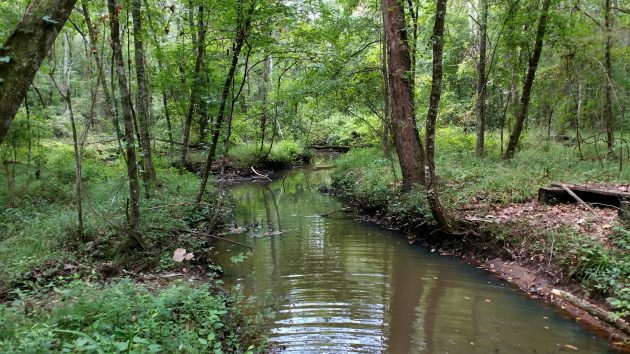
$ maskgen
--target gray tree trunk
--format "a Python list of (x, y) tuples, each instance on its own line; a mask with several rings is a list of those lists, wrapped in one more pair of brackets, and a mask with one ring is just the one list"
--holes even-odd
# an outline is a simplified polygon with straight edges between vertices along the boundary
[(58, 34), (67, 20), (77, 0), (33, 0), (28, 6), (24, 15), (13, 32), (0, 49), (0, 57), (4, 59), (0, 61), (0, 143), (4, 139), (12, 123), (14, 117), (22, 103), (37, 71), (53, 44)]
[(486, 38), (488, 14), (488, 0), (480, 0), (479, 36), (479, 51), (478, 74), (477, 90), (476, 109), (476, 132), (477, 136), (476, 147), (476, 154), (480, 157), (484, 156), (485, 142), (485, 115), (486, 111), (485, 107), (486, 103), (486, 62), (487, 42)]
[(118, 11), (116, 0), (108, 0), (108, 7), (111, 35), (111, 42), (121, 96), (121, 104), (123, 112), (126, 149), (127, 174), (129, 185), (130, 204), (129, 217), (129, 226), (130, 246), (144, 247), (140, 238), (140, 211), (139, 207), (140, 201), (135, 143), (134, 130), (131, 100), (131, 96), (128, 88), (120, 39), (120, 28)]
[(138, 91), (137, 96), (137, 111), (140, 140), (142, 151), (142, 162), (143, 170), (141, 173), (145, 184), (146, 194), (149, 195), (155, 190), (157, 182), (157, 177), (155, 168), (152, 159), (152, 150), (149, 131), (149, 112), (150, 104), (147, 83), (147, 77), (145, 69), (145, 62), (144, 47), (142, 39), (142, 29), (141, 6), (140, 0), (132, 0), (132, 11), (135, 55), (135, 66)]
[(432, 82), (428, 113), (427, 114), (425, 133), (426, 147), (425, 174), (426, 181), (427, 201), (437, 224), (447, 232), (450, 230), (447, 214), (441, 204), (438, 191), (435, 170), (435, 135), (436, 123), (441, 95), (441, 84), (443, 73), (443, 68), (442, 61), (443, 56), (444, 32), (447, 0), (437, 0), (435, 20), (432, 40), (433, 44)]

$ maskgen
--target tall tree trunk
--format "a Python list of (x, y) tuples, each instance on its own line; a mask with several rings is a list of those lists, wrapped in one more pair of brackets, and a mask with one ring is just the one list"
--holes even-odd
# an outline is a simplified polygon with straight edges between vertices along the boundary
[(272, 67), (272, 58), (271, 54), (266, 54), (264, 62), (263, 81), (263, 85), (261, 85), (262, 107), (260, 128), (261, 130), (261, 136), (260, 147), (259, 151), (263, 151), (264, 147), (266, 128), (269, 113), (268, 104), (268, 99), (270, 84), (270, 79)]
[(0, 143), (4, 139), (35, 75), (44, 59), (47, 55), (57, 36), (67, 20), (77, 0), (33, 0), (28, 6), (24, 15), (4, 44), (0, 49), (0, 57), (4, 58), (0, 63)]
[(155, 189), (157, 182), (157, 177), (155, 168), (152, 159), (152, 149), (149, 131), (149, 97), (147, 85), (147, 77), (145, 67), (144, 45), (142, 39), (142, 29), (141, 6), (140, 0), (132, 0), (132, 11), (133, 25), (135, 62), (136, 78), (138, 90), (137, 99), (137, 110), (140, 140), (140, 144), (142, 148), (142, 160), (143, 171), (141, 172), (145, 186), (145, 192), (148, 197)]
[(611, 59), (612, 39), (612, 25), (611, 4), (611, 0), (605, 0), (604, 11), (605, 20), (604, 27), (606, 39), (605, 44), (604, 60), (605, 76), (605, 100), (603, 116), (604, 129), (606, 134), (607, 152), (608, 156), (613, 156), (614, 141), (613, 124), (612, 97), (613, 93), (612, 80), (612, 63)]
[(111, 42), (121, 96), (121, 104), (123, 112), (125, 137), (126, 141), (126, 154), (127, 174), (129, 185), (130, 204), (129, 219), (129, 226), (130, 246), (135, 246), (144, 247), (140, 238), (139, 230), (140, 226), (140, 214), (139, 203), (140, 199), (135, 144), (133, 118), (131, 104), (131, 97), (126, 78), (124, 62), (120, 39), (119, 9), (117, 7), (116, 0), (108, 0), (108, 7), (111, 35)]
[[(383, 106), (382, 123), (382, 131), (381, 142), (383, 150), (386, 156), (391, 159), (391, 148), (390, 131), (391, 127), (390, 116), (391, 109), (390, 102), (390, 92), (387, 71), (388, 73), (387, 64), (387, 54), (386, 31), (384, 25), (381, 34), (381, 73), (383, 81)], [(385, 12), (381, 10), (381, 18), (383, 25), (385, 22)], [(395, 169), (393, 169), (393, 170), (395, 174)]]
[(103, 65), (101, 56), (98, 52), (97, 46), (98, 36), (91, 19), (89, 9), (87, 4), (87, 0), (82, 0), (81, 2), (82, 12), (85, 20), (89, 35), (88, 37), (90, 42), (90, 49), (93, 55), (97, 69), (101, 79), (100, 83), (102, 87), (103, 95), (105, 102), (105, 113), (107, 117), (112, 119), (112, 123), (117, 134), (117, 138), (121, 140), (120, 131), (120, 126), (119, 128), (117, 113), (112, 105), (116, 103), (112, 99), (109, 89), (107, 78), (103, 71)]
[(196, 202), (200, 202), (204, 195), (212, 165), (215, 157), (218, 142), (225, 114), (226, 106), (230, 90), (235, 74), (241, 50), (249, 33), (253, 13), (256, 1), (252, 0), (247, 12), (244, 16), (243, 21), (237, 30), (237, 35), (232, 50), (232, 58), (230, 68), (224, 85), (217, 117), (215, 124), (213, 126), (213, 132), (212, 139), (203, 172), (198, 193), (196, 197)]
[(508, 144), (503, 158), (507, 160), (513, 158), (522, 132), (525, 120), (528, 115), (531, 93), (543, 45), (547, 19), (551, 0), (544, 0), (540, 16), (538, 23), (534, 50), (532, 55), (529, 59), (527, 72), (523, 86), (519, 109), (514, 126), (510, 135)]
[(62, 84), (59, 85), (51, 73), (51, 78), (54, 84), (57, 88), (64, 102), (69, 115), (71, 126), (73, 145), (73, 153), (75, 164), (75, 195), (77, 206), (77, 227), (76, 231), (79, 241), (83, 238), (84, 233), (83, 222), (82, 194), (82, 175), (81, 156), (79, 152), (79, 146), (76, 122), (72, 102), (70, 81), (72, 54), (70, 47), (71, 43), (66, 32), (64, 47), (64, 51), (62, 75)]
[(479, 51), (478, 74), (477, 90), (476, 111), (476, 131), (477, 135), (476, 148), (476, 153), (478, 157), (484, 157), (485, 141), (485, 115), (486, 111), (485, 107), (486, 101), (486, 60), (487, 42), (486, 38), (488, 13), (488, 0), (480, 0), (479, 36)]
[[(151, 18), (150, 11), (147, 11), (147, 15), (150, 32), (152, 35), (155, 48), (156, 52), (156, 59), (158, 66), (159, 73), (163, 73), (164, 71), (163, 57), (164, 57), (160, 41), (157, 34), (158, 32), (154, 27), (153, 22)], [(161, 92), (164, 114), (167, 126), (167, 130), (169, 146), (169, 152), (172, 153), (174, 148), (174, 144), (170, 112), (168, 105), (168, 99), (167, 90), (165, 87), (161, 87)]]
[(441, 226), (447, 233), (450, 229), (447, 214), (441, 204), (438, 191), (435, 170), (435, 137), (436, 123), (441, 95), (441, 85), (443, 69), (442, 65), (443, 49), (444, 38), (443, 40), (446, 12), (446, 6), (447, 0), (437, 0), (435, 21), (432, 40), (433, 44), (433, 57), (432, 82), (428, 113), (427, 114), (425, 133), (426, 147), (425, 174), (426, 182), (427, 200), (433, 215), (440, 228)]
[(384, 14), (384, 27), (386, 31), (388, 79), (390, 91), (390, 99), (392, 126), (394, 135), (394, 140), (403, 176), (403, 189), (408, 190), (415, 184), (424, 184), (424, 171), (423, 167), (424, 152), (420, 139), (415, 119), (415, 110), (410, 76), (411, 62), (403, 10), (398, 0), (382, 0), (382, 10)]
[(205, 53), (205, 44), (206, 26), (204, 22), (204, 10), (203, 6), (199, 6), (198, 19), (198, 35), (195, 43), (197, 52), (193, 74), (194, 82), (193, 86), (191, 88), (191, 92), (188, 109), (184, 125), (183, 139), (182, 152), (180, 164), (180, 174), (186, 164), (187, 158), (188, 148), (190, 137), (190, 131), (194, 112), (194, 108), (198, 100), (199, 92), (201, 85), (200, 73)]

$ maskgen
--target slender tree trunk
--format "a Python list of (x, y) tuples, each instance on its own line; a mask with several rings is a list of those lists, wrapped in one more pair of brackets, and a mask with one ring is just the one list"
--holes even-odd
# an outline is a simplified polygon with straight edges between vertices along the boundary
[(580, 157), (580, 161), (584, 159), (582, 150), (581, 145), (580, 124), (581, 120), (582, 104), (582, 91), (581, 84), (578, 80), (577, 87), (577, 92), (575, 96), (576, 106), (575, 118), (576, 138), (579, 153)]
[(612, 63), (611, 59), (612, 39), (612, 25), (611, 4), (611, 0), (604, 0), (605, 32), (606, 37), (604, 57), (605, 79), (605, 100), (603, 116), (604, 129), (606, 134), (607, 153), (610, 158), (614, 155), (614, 142), (613, 121), (612, 98), (613, 93), (612, 80)]
[(480, 0), (479, 38), (479, 51), (478, 74), (477, 90), (476, 111), (476, 132), (477, 136), (476, 147), (476, 153), (478, 157), (483, 157), (485, 153), (485, 117), (486, 111), (485, 107), (486, 103), (486, 60), (487, 42), (486, 38), (488, 13), (488, 0)]
[(194, 82), (191, 92), (188, 109), (184, 125), (182, 152), (180, 164), (180, 173), (182, 172), (187, 160), (188, 147), (190, 138), (190, 131), (194, 112), (194, 108), (198, 100), (199, 92), (201, 85), (200, 73), (205, 53), (205, 44), (206, 26), (204, 22), (204, 10), (203, 6), (199, 6), (198, 21), (198, 37), (196, 37), (196, 46), (197, 52), (193, 74)]
[(0, 49), (0, 57), (9, 58), (0, 63), (0, 143), (4, 139), (35, 75), (54, 42), (72, 10), (76, 0), (32, 0), (28, 6), (24, 15), (19, 23)]
[(75, 195), (77, 206), (77, 227), (76, 232), (79, 239), (82, 239), (84, 234), (83, 223), (82, 196), (82, 175), (81, 156), (79, 152), (79, 147), (76, 123), (72, 104), (70, 80), (71, 66), (71, 61), (72, 53), (70, 47), (71, 43), (66, 33), (66, 40), (64, 44), (64, 51), (62, 75), (62, 85), (59, 86), (51, 73), (51, 78), (54, 84), (57, 88), (64, 102), (69, 115), (71, 126), (73, 145), (73, 150), (75, 165)]
[(94, 58), (97, 69), (101, 79), (100, 83), (102, 87), (103, 95), (105, 102), (105, 113), (108, 119), (111, 119), (117, 134), (118, 139), (121, 139), (117, 116), (113, 104), (115, 104), (111, 97), (106, 76), (103, 72), (103, 65), (101, 56), (98, 52), (97, 46), (98, 36), (96, 30), (93, 25), (87, 3), (87, 0), (82, 0), (81, 3), (82, 11), (88, 31), (88, 36), (90, 43), (90, 49)]
[(427, 114), (425, 133), (426, 147), (425, 172), (427, 197), (428, 204), (436, 221), (447, 233), (450, 229), (447, 214), (441, 204), (438, 191), (435, 170), (435, 137), (436, 123), (441, 95), (441, 85), (443, 69), (442, 64), (443, 50), (444, 38), (443, 40), (446, 12), (446, 6), (447, 0), (437, 0), (435, 21), (432, 40), (433, 44), (433, 57), (432, 82), (428, 113)]
[[(391, 128), (390, 115), (391, 110), (390, 101), (390, 92), (388, 79), (387, 58), (386, 30), (383, 25), (383, 29), (381, 33), (381, 73), (383, 80), (383, 103), (382, 126), (382, 130), (381, 143), (386, 156), (391, 159), (391, 149), (390, 132)], [(381, 18), (384, 25), (385, 22), (385, 12), (381, 10)]]
[(507, 160), (513, 158), (522, 132), (525, 120), (528, 115), (531, 93), (537, 69), (543, 46), (546, 24), (551, 0), (544, 0), (540, 16), (538, 23), (534, 50), (532, 55), (529, 59), (527, 72), (523, 86), (519, 109), (514, 126), (510, 135), (509, 141), (503, 158)]
[(226, 106), (230, 90), (235, 74), (241, 50), (244, 43), (249, 33), (253, 13), (256, 1), (252, 1), (244, 18), (243, 23), (237, 31), (237, 35), (232, 49), (233, 53), (230, 68), (223, 89), (217, 119), (213, 127), (213, 132), (212, 139), (203, 172), (198, 193), (196, 197), (196, 202), (200, 202), (204, 195), (212, 165), (214, 159), (223, 121), (225, 116)]
[(413, 99), (412, 87), (410, 78), (411, 62), (403, 11), (399, 0), (383, 0), (382, 9), (384, 16), (384, 26), (386, 31), (388, 79), (390, 91), (390, 101), (392, 125), (394, 136), (394, 141), (402, 170), (403, 180), (403, 190), (409, 190), (415, 184), (424, 184), (424, 171), (423, 167), (424, 154), (415, 119), (415, 109)]
[(157, 182), (157, 174), (152, 159), (152, 149), (149, 131), (149, 95), (147, 85), (147, 77), (145, 69), (145, 64), (144, 45), (142, 39), (142, 29), (141, 6), (140, 0), (132, 0), (132, 11), (133, 25), (135, 62), (136, 78), (138, 90), (137, 99), (137, 110), (140, 140), (140, 144), (142, 148), (142, 159), (143, 171), (141, 171), (145, 185), (145, 192), (148, 197), (155, 190)]
[(272, 58), (271, 54), (266, 54), (264, 63), (263, 80), (263, 84), (261, 88), (262, 103), (261, 124), (260, 122), (261, 136), (260, 147), (259, 151), (263, 152), (266, 131), (266, 127), (269, 113), (268, 104), (268, 99), (270, 84), (270, 79), (272, 67)]
[[(167, 126), (167, 130), (169, 146), (169, 150), (172, 154), (174, 148), (174, 144), (170, 111), (168, 104), (168, 99), (167, 90), (165, 87), (161, 87), (161, 92), (164, 114)], [(162, 47), (161, 47), (159, 39), (157, 35), (157, 31), (154, 27), (149, 10), (147, 13), (148, 18), (148, 22), (153, 39), (154, 44), (156, 52), (156, 60), (158, 65), (158, 69), (160, 73), (164, 73), (163, 54)]]
[(121, 96), (121, 102), (123, 113), (126, 143), (126, 152), (127, 174), (129, 184), (130, 206), (129, 218), (130, 246), (135, 246), (144, 247), (140, 238), (139, 230), (140, 226), (140, 211), (139, 207), (140, 195), (139, 190), (137, 166), (133, 120), (131, 105), (131, 96), (128, 88), (120, 39), (120, 32), (119, 15), (116, 0), (108, 0), (108, 6), (111, 35), (111, 42)]

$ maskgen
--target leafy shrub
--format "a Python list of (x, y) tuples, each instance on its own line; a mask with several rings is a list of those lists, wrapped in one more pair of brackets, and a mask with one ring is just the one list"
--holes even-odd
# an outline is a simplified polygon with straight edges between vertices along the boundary
[(11, 305), (0, 305), (0, 351), (4, 353), (21, 353), (72, 352), (83, 351), (108, 353), (121, 352), (209, 352), (252, 353), (255, 347), (252, 340), (254, 332), (252, 323), (244, 322), (240, 308), (231, 305), (236, 299), (221, 293), (212, 293), (208, 285), (194, 287), (180, 282), (153, 294), (145, 286), (135, 285), (129, 280), (124, 280), (112, 285), (102, 287), (88, 280), (75, 280), (65, 287), (56, 289), (57, 304), (50, 308), (41, 308), (26, 300), (16, 301)]

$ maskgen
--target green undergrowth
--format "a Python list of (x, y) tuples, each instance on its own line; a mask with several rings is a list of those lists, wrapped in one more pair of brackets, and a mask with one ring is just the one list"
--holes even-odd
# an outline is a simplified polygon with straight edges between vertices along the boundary
[(282, 140), (277, 142), (272, 146), (265, 144), (261, 150), (261, 145), (253, 143), (245, 144), (240, 144), (232, 148), (229, 153), (231, 160), (235, 161), (237, 168), (248, 170), (251, 167), (263, 169), (271, 169), (276, 170), (288, 168), (301, 165), (309, 161), (311, 156), (311, 152), (305, 149), (303, 144), (290, 140)]
[[(457, 210), (474, 204), (491, 205), (523, 202), (535, 198), (539, 188), (555, 182), (573, 183), (590, 182), (622, 182), (630, 180), (630, 169), (624, 166), (620, 173), (618, 160), (599, 160), (595, 146), (582, 146), (584, 159), (580, 159), (576, 147), (548, 141), (535, 134), (525, 136), (520, 150), (512, 161), (505, 161), (500, 158), (499, 138), (491, 133), (487, 139), (487, 156), (481, 160), (474, 155), (475, 137), (452, 128), (438, 129), (436, 136), (437, 155), (436, 162), (439, 188), (443, 204), (454, 219), (457, 219)], [(605, 299), (620, 316), (630, 315), (630, 232), (620, 226), (614, 233), (610, 244), (602, 244), (572, 230), (536, 230), (529, 226), (515, 222), (498, 225), (495, 229), (476, 230), (481, 239), (465, 242), (482, 243), (473, 247), (491, 252), (505, 251), (509, 254), (554, 266), (562, 270), (562, 279), (580, 282), (593, 296)], [(399, 189), (401, 176), (397, 161), (387, 158), (379, 148), (354, 149), (337, 159), (332, 178), (333, 189), (344, 199), (352, 201), (367, 211), (392, 220), (398, 225), (410, 230), (433, 222), (423, 191), (418, 189), (403, 194)], [(605, 150), (603, 146), (598, 146), (600, 152)]]
[[(155, 162), (160, 186), (149, 199), (142, 191), (141, 210), (141, 231), (147, 248), (140, 258), (125, 251), (126, 233), (126, 214), (128, 190), (124, 160), (110, 158), (116, 154), (116, 146), (86, 148), (83, 166), (83, 179), (86, 192), (83, 197), (84, 229), (83, 239), (79, 239), (76, 230), (77, 218), (76, 214), (74, 166), (71, 146), (56, 142), (46, 142), (38, 166), (21, 164), (16, 169), (13, 196), (9, 204), (9, 190), (5, 187), (0, 190), (0, 250), (0, 293), (4, 293), (16, 284), (33, 277), (33, 268), (52, 268), (52, 264), (71, 263), (88, 268), (91, 261), (110, 262), (116, 267), (123, 267), (128, 261), (143, 262), (142, 267), (157, 267), (163, 269), (171, 265), (170, 258), (176, 248), (180, 247), (195, 252), (207, 246), (207, 238), (187, 232), (192, 229), (217, 228), (231, 218), (233, 206), (232, 201), (210, 185), (201, 205), (192, 203), (199, 184), (199, 179), (195, 174), (187, 173), (180, 175), (177, 169), (170, 167), (168, 159), (156, 155)], [(6, 175), (0, 176), (0, 185), (7, 186)]]
[[(592, 182), (622, 182), (630, 180), (630, 168), (624, 166), (620, 173), (618, 161), (599, 160), (594, 146), (586, 146), (582, 147), (585, 160), (580, 160), (576, 147), (563, 145), (534, 134), (525, 136), (520, 149), (513, 160), (507, 161), (501, 159), (499, 138), (495, 133), (487, 135), (486, 144), (487, 156), (481, 160), (475, 156), (475, 134), (463, 133), (459, 128), (441, 128), (436, 132), (436, 170), (443, 204), (451, 209), (466, 206), (473, 202), (483, 202), (504, 204), (514, 202), (521, 202), (534, 198), (537, 194), (539, 188), (555, 182), (573, 183)], [(358, 194), (382, 196), (383, 200), (401, 176), (397, 162), (393, 163), (386, 158), (380, 148), (369, 148), (365, 149), (354, 149), (337, 160), (336, 180), (342, 181), (345, 174), (351, 174), (356, 186), (352, 188)], [(603, 151), (605, 147), (599, 146), (599, 152)]]
[[(304, 144), (291, 140), (282, 140), (274, 143), (273, 146), (266, 144), (261, 148), (260, 144), (255, 142), (241, 143), (231, 146), (225, 159), (217, 158), (213, 165), (212, 170), (215, 174), (220, 172), (222, 167), (225, 173), (232, 173), (248, 175), (252, 173), (251, 167), (261, 171), (272, 170), (276, 171), (290, 168), (302, 165), (309, 162), (312, 156), (312, 152), (304, 147)], [(188, 164), (187, 169), (201, 174), (205, 166), (207, 155), (207, 151), (201, 150), (191, 151), (188, 158)]]
[(195, 285), (182, 282), (173, 284), (158, 291), (150, 291), (146, 286), (134, 284), (131, 280), (123, 280), (104, 286), (87, 278), (74, 280), (63, 287), (54, 287), (54, 294), (47, 299), (33, 294), (24, 294), (12, 303), (0, 306), (0, 353), (15, 353), (83, 352), (102, 353), (170, 353), (174, 352), (195, 353), (258, 353), (263, 344), (254, 340), (257, 336), (255, 319), (247, 321), (242, 314), (241, 299), (213, 289), (208, 285)]

